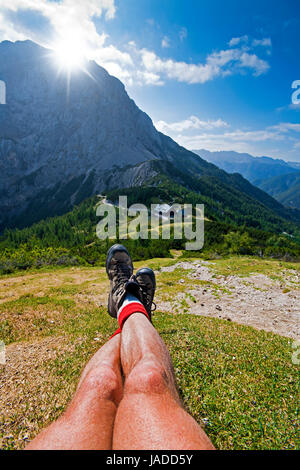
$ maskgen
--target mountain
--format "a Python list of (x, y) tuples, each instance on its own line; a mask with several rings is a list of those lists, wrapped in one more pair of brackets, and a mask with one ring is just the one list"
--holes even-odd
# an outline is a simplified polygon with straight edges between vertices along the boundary
[(230, 175), (177, 144), (171, 139), (156, 130), (151, 120), (129, 97), (122, 83), (92, 61), (85, 63), (85, 70), (79, 70), (70, 77), (70, 84), (66, 73), (59, 73), (51, 52), (30, 41), (12, 43), (4, 40), (0, 45), (0, 79), (5, 81), (7, 90), (6, 105), (0, 105), (0, 228), (28, 226), (47, 217), (66, 213), (89, 196), (109, 191), (116, 188), (128, 188), (150, 184), (158, 186), (165, 181), (170, 185), (178, 184), (195, 193), (206, 203), (213, 217), (222, 218), (225, 214), (228, 219), (240, 224), (246, 223), (261, 229), (266, 223), (271, 231), (289, 231), (298, 230), (294, 222), (300, 219), (298, 212), (287, 209), (264, 192), (252, 185), (239, 174)]
[(194, 152), (207, 161), (212, 163), (229, 173), (239, 173), (250, 182), (260, 187), (266, 179), (290, 173), (299, 170), (300, 165), (295, 162), (287, 162), (277, 159), (273, 159), (269, 157), (254, 157), (246, 153), (240, 153), (232, 151), (225, 151), (211, 152), (203, 149), (201, 150), (194, 150)]
[(209, 162), (213, 163), (229, 173), (239, 173), (250, 182), (269, 194), (282, 204), (288, 207), (300, 209), (300, 205), (299, 201), (300, 197), (299, 190), (299, 177), (300, 163), (294, 162), (286, 162), (282, 160), (274, 159), (267, 157), (254, 157), (248, 154), (243, 154), (232, 151), (226, 151), (212, 152), (205, 150), (193, 151)]
[(300, 209), (300, 171), (296, 172), (290, 173), (272, 178), (269, 179), (260, 185), (261, 188), (275, 198), (284, 205)]

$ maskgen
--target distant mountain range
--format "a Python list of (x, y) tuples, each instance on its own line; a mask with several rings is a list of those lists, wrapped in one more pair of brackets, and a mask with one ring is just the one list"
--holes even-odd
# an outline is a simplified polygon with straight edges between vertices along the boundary
[(300, 188), (299, 184), (300, 168), (300, 162), (287, 162), (277, 159), (273, 159), (269, 157), (254, 157), (248, 154), (239, 153), (232, 151), (226, 151), (212, 152), (203, 150), (194, 150), (199, 156), (229, 173), (239, 173), (253, 184), (257, 186), (275, 198), (280, 202), (286, 206), (300, 209)]
[(0, 79), (5, 81), (7, 90), (6, 105), (0, 105), (0, 231), (7, 227), (23, 227), (50, 216), (63, 214), (88, 197), (116, 189), (144, 186), (158, 187), (162, 185), (188, 189), (197, 202), (205, 202), (210, 219), (217, 219), (278, 232), (299, 230), (300, 212), (288, 209), (238, 174), (231, 175), (175, 143), (172, 139), (157, 131), (151, 120), (129, 97), (123, 84), (94, 62), (86, 62), (85, 71), (79, 70), (72, 74), (69, 88), (66, 74), (59, 74), (49, 51), (30, 41), (12, 43), (4, 40), (0, 45)]

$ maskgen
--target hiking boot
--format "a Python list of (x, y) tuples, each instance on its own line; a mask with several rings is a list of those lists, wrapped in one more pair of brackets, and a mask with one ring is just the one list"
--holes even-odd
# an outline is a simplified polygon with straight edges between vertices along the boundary
[[(142, 268), (136, 273), (135, 277), (136, 281), (140, 287), (142, 296), (142, 302), (148, 314), (151, 322), (152, 313), (156, 308), (155, 302), (153, 302), (156, 286), (155, 274), (152, 269), (148, 268)], [(152, 310), (152, 304), (155, 307)]]
[(128, 292), (136, 297), (141, 301), (141, 297), (142, 297), (140, 288), (133, 275), (133, 266), (131, 258), (126, 248), (122, 245), (117, 244), (117, 245), (112, 246), (108, 252), (106, 262), (106, 269), (110, 282), (111, 289), (108, 300), (108, 312), (112, 317), (117, 318), (117, 314)]

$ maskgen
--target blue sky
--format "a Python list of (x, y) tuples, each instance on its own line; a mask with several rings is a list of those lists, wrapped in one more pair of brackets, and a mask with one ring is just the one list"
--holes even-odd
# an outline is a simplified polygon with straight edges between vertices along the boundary
[(81, 50), (123, 81), (129, 94), (143, 110), (150, 115), (158, 129), (168, 134), (181, 144), (191, 149), (233, 150), (289, 160), (300, 161), (300, 105), (292, 104), (292, 83), (300, 78), (300, 3), (296, 0), (275, 1), (259, 0), (209, 0), (27, 0), (0, 0), (0, 39), (16, 40), (29, 38), (49, 47), (58, 47), (70, 42), (76, 51)]

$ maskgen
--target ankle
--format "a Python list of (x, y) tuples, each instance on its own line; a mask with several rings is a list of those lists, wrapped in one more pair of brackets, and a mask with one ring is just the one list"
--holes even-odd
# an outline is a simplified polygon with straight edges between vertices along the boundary
[(133, 315), (138, 314), (148, 317), (147, 318), (149, 321), (149, 317), (147, 312), (143, 304), (135, 297), (130, 294), (128, 295), (127, 295), (123, 303), (118, 312), (117, 318), (121, 329), (122, 330), (124, 324), (127, 319)]

